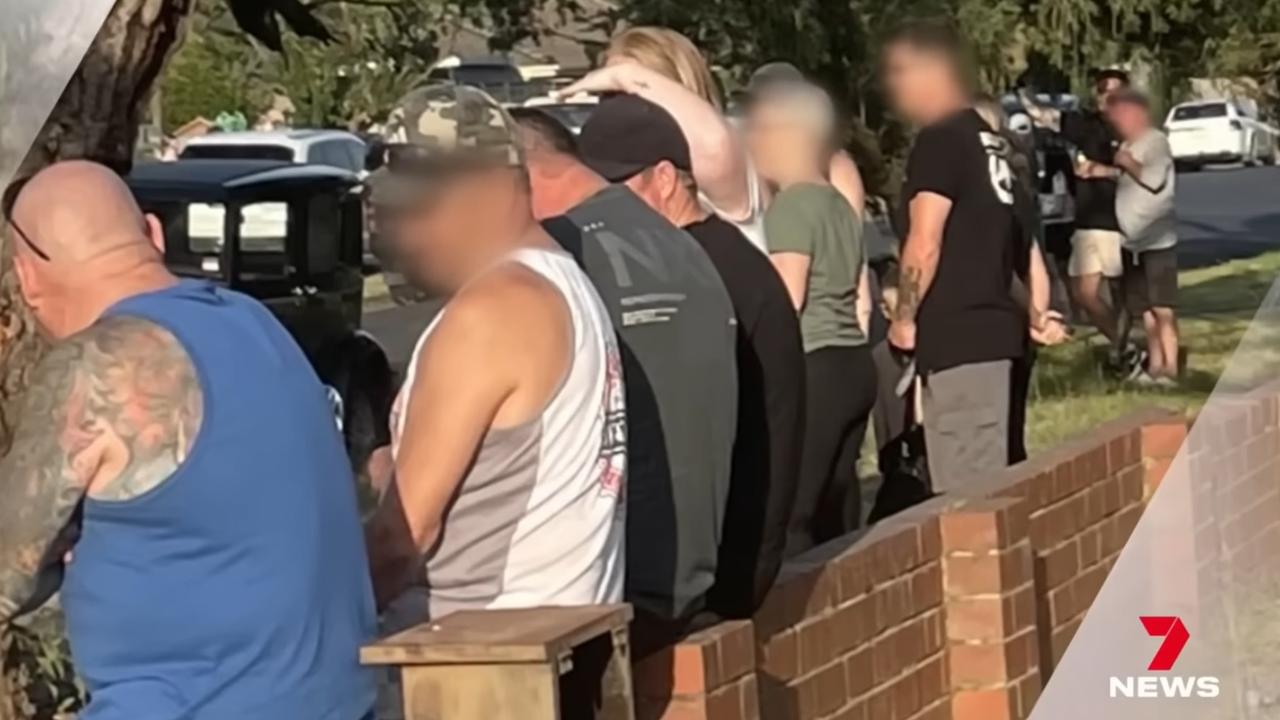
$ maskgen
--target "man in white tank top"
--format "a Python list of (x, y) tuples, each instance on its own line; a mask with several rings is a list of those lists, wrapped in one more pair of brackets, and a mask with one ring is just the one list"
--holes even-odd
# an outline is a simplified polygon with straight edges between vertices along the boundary
[(387, 127), (385, 165), (371, 179), (380, 225), (387, 227), (402, 268), (420, 286), (452, 298), (419, 340), (391, 418), (395, 476), (367, 529), (371, 569), (379, 608), (391, 607), (386, 624), (402, 626), (459, 610), (616, 602), (622, 598), (626, 426), (620, 358), (608, 314), (586, 276), (533, 219), (525, 162), (509, 116), (494, 100), (475, 88), (432, 84), (412, 92), (400, 101)]

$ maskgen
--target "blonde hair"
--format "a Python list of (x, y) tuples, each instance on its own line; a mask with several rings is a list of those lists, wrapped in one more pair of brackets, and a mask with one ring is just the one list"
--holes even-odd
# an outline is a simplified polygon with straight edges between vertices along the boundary
[(718, 109), (723, 109), (715, 80), (704, 57), (692, 41), (685, 36), (671, 29), (653, 26), (637, 26), (626, 30), (613, 37), (604, 54), (605, 64), (622, 59), (629, 59), (680, 84), (709, 102)]

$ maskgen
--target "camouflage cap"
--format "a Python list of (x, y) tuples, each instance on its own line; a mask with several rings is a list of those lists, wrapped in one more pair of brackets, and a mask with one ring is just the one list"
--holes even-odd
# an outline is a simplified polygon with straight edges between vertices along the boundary
[(515, 123), (498, 102), (478, 88), (446, 83), (435, 83), (416, 88), (400, 99), (390, 114), (381, 138), (385, 146), (386, 162), (370, 179), (373, 203), (381, 205), (395, 205), (416, 201), (427, 188), (443, 176), (461, 169), (481, 167), (524, 167), (524, 158)]

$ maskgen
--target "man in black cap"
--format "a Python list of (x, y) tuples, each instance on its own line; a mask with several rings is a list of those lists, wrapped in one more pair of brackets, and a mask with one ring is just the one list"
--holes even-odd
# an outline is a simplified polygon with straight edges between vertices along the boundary
[[(621, 341), (628, 408), (627, 572), (625, 597), (637, 610), (636, 654), (641, 656), (692, 628), (691, 621), (706, 608), (706, 596), (715, 580), (737, 420), (736, 322), (731, 301), (708, 255), (689, 235), (670, 223), (624, 186), (612, 184), (578, 160), (575, 138), (557, 120), (535, 109), (514, 110), (529, 168), (534, 213), (551, 235), (581, 263), (608, 308)], [(610, 114), (606, 102), (593, 115)]]
[(675, 120), (662, 108), (636, 96), (624, 95), (605, 101), (582, 130), (579, 143), (584, 161), (607, 180), (624, 184), (668, 220), (693, 236), (711, 258), (732, 300), (738, 323), (738, 421), (728, 506), (710, 609), (725, 617), (749, 617), (763, 599), (781, 566), (789, 517), (795, 497), (803, 430), (804, 386), (804, 358), (798, 319), (784, 284), (767, 257), (753, 248), (737, 228), (709, 212), (699, 203), (688, 144)]

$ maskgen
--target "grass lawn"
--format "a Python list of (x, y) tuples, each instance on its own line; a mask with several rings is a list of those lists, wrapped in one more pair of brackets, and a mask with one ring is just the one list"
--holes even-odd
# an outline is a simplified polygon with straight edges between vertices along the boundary
[(1187, 370), (1182, 386), (1176, 390), (1146, 390), (1108, 378), (1099, 365), (1101, 337), (1092, 329), (1078, 328), (1075, 341), (1040, 352), (1032, 383), (1027, 432), (1030, 449), (1035, 452), (1140, 407), (1159, 406), (1191, 413), (1200, 407), (1211, 393), (1249, 328), (1247, 347), (1231, 366), (1231, 385), (1246, 386), (1264, 377), (1275, 377), (1270, 371), (1280, 365), (1280, 342), (1267, 342), (1270, 337), (1280, 341), (1280, 328), (1273, 322), (1276, 311), (1269, 309), (1250, 330), (1250, 325), (1276, 279), (1280, 274), (1280, 250), (1250, 258), (1180, 273), (1179, 309), (1182, 343), (1188, 355)]

